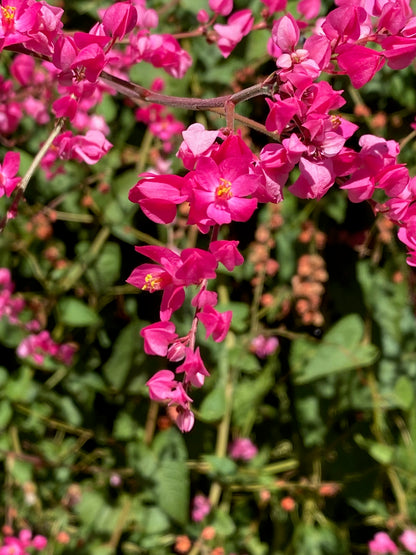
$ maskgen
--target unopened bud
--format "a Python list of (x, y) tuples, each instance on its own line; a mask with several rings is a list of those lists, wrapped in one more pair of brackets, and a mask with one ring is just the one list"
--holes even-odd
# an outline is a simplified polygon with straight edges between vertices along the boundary
[(173, 362), (177, 362), (183, 360), (185, 356), (186, 352), (186, 348), (184, 344), (180, 342), (175, 342), (168, 348), (167, 355), (168, 360)]

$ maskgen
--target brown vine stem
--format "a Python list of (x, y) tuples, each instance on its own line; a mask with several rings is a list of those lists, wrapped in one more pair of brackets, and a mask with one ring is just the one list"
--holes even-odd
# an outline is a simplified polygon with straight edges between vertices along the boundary
[[(226, 117), (225, 105), (231, 101), (234, 105), (259, 96), (267, 96), (272, 97), (279, 83), (279, 78), (277, 72), (274, 72), (262, 82), (251, 86), (232, 94), (211, 98), (204, 99), (189, 97), (179, 97), (159, 94), (140, 85), (112, 75), (104, 71), (98, 76), (102, 81), (118, 92), (132, 99), (163, 105), (175, 108), (198, 111), (212, 111)], [(274, 140), (278, 140), (279, 136), (275, 133), (269, 132), (264, 125), (258, 123), (251, 119), (234, 113), (234, 119), (241, 122), (246, 126), (262, 133), (268, 136)], [(23, 53), (44, 61), (51, 61), (49, 57), (33, 52), (22, 45), (13, 45), (4, 49), (14, 52)]]
[(206, 99), (187, 97), (180, 97), (165, 95), (152, 91), (142, 86), (120, 78), (103, 71), (100, 75), (100, 79), (118, 92), (127, 95), (131, 98), (173, 107), (196, 111), (209, 109), (223, 107), (229, 102), (236, 104), (259, 96), (272, 96), (275, 87), (277, 83), (277, 78), (276, 73), (271, 74), (264, 82), (254, 85), (232, 94)]

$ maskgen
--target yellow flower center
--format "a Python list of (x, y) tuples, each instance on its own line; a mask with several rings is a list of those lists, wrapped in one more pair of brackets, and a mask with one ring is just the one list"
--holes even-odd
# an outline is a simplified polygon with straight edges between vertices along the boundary
[(217, 187), (215, 193), (217, 199), (221, 199), (228, 200), (233, 196), (231, 182), (223, 178), (220, 178), (220, 183)]
[(153, 292), (161, 289), (161, 287), (162, 279), (158, 277), (153, 277), (153, 275), (151, 274), (147, 274), (145, 278), (145, 282), (141, 289), (146, 291)]
[(342, 121), (340, 116), (336, 115), (331, 115), (330, 118), (331, 123), (333, 128), (335, 129), (340, 126)]
[(1, 16), (3, 27), (8, 30), (12, 30), (14, 27), (14, 23), (15, 17), (16, 7), (12, 6), (2, 6), (1, 9)]

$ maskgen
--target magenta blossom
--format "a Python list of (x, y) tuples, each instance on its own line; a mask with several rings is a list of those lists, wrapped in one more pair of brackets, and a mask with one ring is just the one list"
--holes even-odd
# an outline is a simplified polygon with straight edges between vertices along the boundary
[(416, 531), (411, 529), (406, 529), (399, 538), (400, 541), (406, 549), (412, 553), (416, 553)]
[(199, 350), (199, 346), (195, 351), (189, 348), (186, 349), (186, 354), (185, 361), (181, 365), (176, 368), (177, 373), (185, 372), (185, 383), (191, 383), (195, 387), (202, 387), (204, 383), (205, 377), (209, 376), (209, 373), (205, 367), (201, 358)]
[(266, 338), (264, 335), (259, 335), (252, 339), (250, 346), (251, 350), (260, 358), (265, 358), (270, 355), (276, 352), (279, 345), (279, 340), (275, 337), (270, 337)]
[(194, 497), (192, 504), (191, 517), (194, 522), (199, 522), (203, 520), (209, 513), (211, 509), (211, 505), (209, 499), (203, 495), (199, 494)]
[(206, 338), (208, 338), (211, 334), (215, 342), (222, 342), (225, 338), (229, 329), (232, 317), (232, 311), (227, 311), (223, 313), (218, 312), (211, 305), (205, 305), (203, 311), (197, 314), (197, 318), (202, 322), (206, 330)]
[(131, 202), (138, 203), (146, 216), (153, 221), (157, 223), (170, 223), (176, 218), (176, 206), (186, 200), (188, 196), (181, 193), (181, 189), (184, 184), (184, 178), (174, 175), (159, 175), (152, 173), (142, 173), (140, 181), (129, 191), (129, 199)]
[(145, 246), (143, 247), (136, 247), (136, 251), (154, 260), (157, 264), (144, 264), (135, 268), (126, 281), (138, 288), (152, 292), (162, 290), (163, 294), (160, 312), (161, 321), (168, 321), (172, 313), (182, 306), (185, 296), (184, 287), (192, 284), (198, 285), (205, 279), (215, 279), (217, 262), (213, 255), (200, 249), (184, 249), (179, 255), (167, 248), (156, 246)]
[(5, 195), (9, 197), (15, 189), (20, 181), (20, 177), (14, 177), (18, 171), (20, 163), (20, 154), (13, 152), (7, 152), (4, 158), (3, 164), (0, 167), (0, 197)]
[(393, 555), (399, 553), (399, 550), (397, 546), (390, 538), (387, 533), (383, 532), (377, 532), (374, 537), (369, 543), (370, 555), (384, 555), (391, 554)]
[(203, 157), (198, 160), (195, 171), (188, 174), (192, 196), (190, 200), (189, 224), (197, 224), (203, 233), (209, 230), (209, 226), (227, 224), (233, 221), (245, 222), (250, 218), (257, 206), (257, 199), (247, 197), (256, 190), (260, 182), (259, 176), (247, 173), (245, 161), (237, 157), (227, 158), (218, 164), (211, 158)]
[(249, 461), (257, 455), (258, 451), (257, 447), (253, 444), (249, 438), (237, 438), (230, 444), (228, 449), (229, 455), (232, 459), (238, 460)]
[(209, 0), (209, 6), (211, 10), (220, 15), (224, 16), (228, 16), (231, 12), (233, 8), (233, 0)]
[(105, 32), (115, 39), (122, 40), (126, 33), (128, 33), (135, 27), (138, 16), (136, 8), (129, 2), (117, 2), (107, 8), (103, 16), (103, 24)]
[(145, 353), (151, 355), (166, 356), (168, 351), (168, 346), (178, 338), (178, 336), (175, 332), (175, 325), (171, 322), (165, 322), (163, 321), (154, 323), (142, 328), (140, 334), (144, 339), (144, 349)]
[(27, 555), (28, 553), (27, 548), (33, 548), (38, 551), (42, 551), (47, 545), (48, 541), (46, 537), (41, 535), (35, 535), (32, 539), (32, 532), (28, 529), (22, 529), (17, 537), (13, 536), (7, 536), (3, 539), (4, 544), (0, 546), (0, 555)]
[(226, 58), (230, 55), (232, 51), (242, 39), (245, 36), (251, 31), (254, 21), (251, 10), (245, 9), (246, 10), (241, 10), (231, 15), (225, 25), (221, 24), (215, 24), (214, 28), (218, 35), (217, 43), (222, 55)]

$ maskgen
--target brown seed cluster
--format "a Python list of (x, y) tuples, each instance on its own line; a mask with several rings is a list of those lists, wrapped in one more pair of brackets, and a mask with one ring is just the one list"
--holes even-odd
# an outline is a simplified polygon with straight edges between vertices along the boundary
[(279, 269), (279, 264), (271, 255), (271, 251), (275, 246), (275, 242), (271, 232), (279, 228), (283, 224), (283, 219), (280, 213), (280, 209), (279, 205), (272, 205), (270, 218), (267, 224), (259, 224), (255, 233), (255, 240), (250, 245), (248, 259), (254, 266), (255, 275), (251, 281), (253, 287), (259, 284), (267, 276), (271, 277), (275, 276)]
[(319, 327), (323, 326), (324, 320), (323, 314), (320, 311), (322, 297), (325, 291), (324, 283), (328, 280), (328, 276), (324, 259), (318, 254), (304, 254), (299, 258), (298, 263), (297, 274), (293, 276), (292, 281), (293, 294), (295, 298), (295, 308), (304, 325), (313, 325)]

